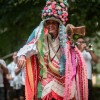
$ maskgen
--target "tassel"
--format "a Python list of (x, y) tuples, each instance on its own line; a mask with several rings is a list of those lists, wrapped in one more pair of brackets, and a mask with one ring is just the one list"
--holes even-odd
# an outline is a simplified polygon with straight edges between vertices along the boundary
[(41, 98), (42, 94), (42, 86), (40, 80), (38, 83), (38, 88), (37, 86), (38, 90), (38, 93), (37, 98)]

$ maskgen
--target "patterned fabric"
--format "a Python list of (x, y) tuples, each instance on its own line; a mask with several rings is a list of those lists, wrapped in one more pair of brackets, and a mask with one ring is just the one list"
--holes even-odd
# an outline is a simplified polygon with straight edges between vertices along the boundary
[(48, 0), (46, 3), (46, 5), (43, 10), (42, 13), (42, 18), (48, 20), (50, 18), (54, 19), (59, 22), (60, 22), (65, 25), (66, 25), (66, 24), (68, 20), (68, 7), (67, 0), (64, 0), (64, 2), (60, 0)]
[(81, 54), (79, 50), (75, 47), (76, 48), (71, 47), (70, 41), (66, 43), (65, 53), (66, 57), (66, 61), (65, 74), (65, 89), (64, 96), (64, 100), (68, 100), (73, 99), (74, 96), (76, 99), (77, 100), (88, 100), (88, 87), (87, 89), (88, 85), (87, 74), (86, 67), (84, 59), (83, 59)]
[[(67, 37), (64, 25), (60, 24), (59, 29), (59, 33), (58, 37), (54, 40), (52, 40), (51, 36), (48, 34), (43, 32), (47, 32), (44, 30), (43, 24), (44, 26), (44, 22), (42, 22), (36, 29), (33, 35), (34, 38), (29, 40), (30, 42), (27, 43), (18, 53), (19, 56), (25, 54), (27, 58), (32, 57), (31, 59), (28, 59), (26, 70), (26, 82), (25, 86), (26, 94), (26, 100), (32, 100), (33, 97), (35, 99), (33, 100), (37, 100), (37, 98), (41, 98), (43, 100), (52, 100), (52, 98), (55, 98), (57, 100), (69, 100), (74, 98), (77, 100), (88, 100), (87, 80), (87, 77), (85, 64), (81, 56), (81, 53), (75, 48), (71, 47), (70, 41), (67, 40)], [(53, 67), (54, 68), (62, 72), (56, 73), (54, 72), (56, 71), (51, 70), (49, 62), (50, 61)], [(56, 53), (58, 55), (55, 55), (55, 51)], [(48, 56), (49, 54), (49, 58)]]
[[(86, 84), (87, 84), (86, 75), (85, 75), (86, 72), (85, 72), (86, 69), (85, 69), (85, 66), (82, 68), (83, 65), (79, 65), (77, 64), (77, 66), (78, 68), (76, 68), (76, 65), (75, 68), (74, 67), (70, 67), (72, 69), (70, 70), (70, 74), (67, 74), (65, 73), (65, 76), (60, 76), (60, 75), (58, 75), (52, 72), (48, 67), (49, 65), (48, 65), (47, 61), (48, 62), (48, 57), (47, 57), (47, 54), (48, 52), (47, 51), (48, 51), (48, 48), (45, 47), (45, 49), (44, 52), (47, 52), (47, 53), (45, 53), (44, 60), (46, 66), (47, 66), (48, 69), (48, 72), (47, 72), (47, 78), (44, 78), (41, 80), (41, 76), (38, 75), (37, 77), (39, 78), (37, 78), (38, 80), (37, 81), (41, 80), (40, 82), (41, 82), (41, 85), (42, 85), (42, 94), (41, 95), (42, 100), (52, 100), (49, 97), (55, 98), (56, 100), (63, 100), (64, 98), (63, 98), (64, 97), (64, 93), (68, 94), (65, 97), (68, 97), (65, 100), (73, 99), (75, 97), (77, 100), (87, 100), (87, 98), (86, 97), (88, 97), (87, 95), (88, 93), (87, 93), (87, 88), (85, 88), (85, 91), (83, 87), (87, 87), (87, 85)], [(54, 66), (57, 68), (59, 68), (59, 60), (57, 60), (57, 58), (56, 58), (52, 62)], [(67, 59), (69, 61), (69, 63), (71, 63), (72, 64), (71, 60), (72, 58), (69, 58)], [(76, 52), (78, 58), (79, 57), (79, 58), (76, 59), (78, 60), (80, 57), (79, 56), (80, 54), (78, 54), (78, 52)], [(68, 79), (68, 77), (70, 77), (70, 80), (65, 80), (65, 79)], [(57, 42), (55, 42), (55, 43), (53, 42), (53, 44), (56, 44), (57, 45)], [(33, 92), (31, 93), (28, 92), (29, 94), (32, 94)], [(52, 52), (51, 54), (54, 52), (50, 49)], [(70, 64), (65, 64), (70, 66)], [(51, 55), (51, 59), (53, 55)], [(29, 65), (28, 65), (28, 68), (29, 68)], [(76, 73), (76, 72), (79, 72), (79, 73)], [(85, 75), (84, 78), (83, 75)], [(45, 51), (46, 49), (47, 51)], [(69, 55), (68, 53), (67, 55)], [(80, 62), (78, 62), (79, 64)], [(75, 71), (76, 69), (77, 71)], [(31, 72), (30, 70), (29, 72)], [(67, 77), (65, 78), (65, 76)], [(83, 77), (82, 79), (81, 77)], [(66, 85), (66, 83), (68, 84)], [(79, 83), (81, 83), (81, 85)], [(33, 86), (33, 88), (35, 87)], [(76, 51), (77, 51), (77, 48)], [(69, 52), (70, 52), (70, 49)], [(35, 66), (32, 66), (35, 67)], [(74, 71), (75, 71), (75, 74)], [(36, 82), (36, 83), (39, 84)], [(73, 54), (71, 53), (71, 54)], [(70, 56), (71, 57), (71, 55)], [(76, 55), (75, 56), (76, 57)], [(67, 66), (66, 67), (67, 68)], [(67, 72), (68, 73), (68, 71)], [(82, 71), (80, 72), (80, 71)], [(80, 76), (82, 76), (80, 77)], [(68, 87), (66, 88), (66, 87)], [(65, 90), (67, 90), (65, 91)], [(68, 48), (68, 47), (67, 47)], [(35, 61), (35, 60), (34, 60)], [(81, 61), (81, 60), (80, 60)], [(77, 62), (77, 61), (76, 61)], [(82, 68), (82, 69), (81, 68)], [(75, 69), (75, 70), (74, 70)], [(29, 75), (30, 76), (30, 75)], [(85, 83), (86, 82), (86, 83)], [(84, 83), (85, 83), (85, 84)], [(36, 91), (36, 90), (35, 90)]]

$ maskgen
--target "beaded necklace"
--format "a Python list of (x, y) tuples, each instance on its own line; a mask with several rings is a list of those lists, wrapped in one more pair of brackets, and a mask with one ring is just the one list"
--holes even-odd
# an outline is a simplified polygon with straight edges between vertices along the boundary
[(88, 100), (88, 86), (87, 73), (86, 65), (84, 59), (83, 59), (80, 51), (76, 48), (75, 49), (75, 50), (79, 58), (78, 61), (79, 61), (79, 65), (78, 69), (79, 75), (80, 84), (79, 85), (82, 97), (82, 100)]

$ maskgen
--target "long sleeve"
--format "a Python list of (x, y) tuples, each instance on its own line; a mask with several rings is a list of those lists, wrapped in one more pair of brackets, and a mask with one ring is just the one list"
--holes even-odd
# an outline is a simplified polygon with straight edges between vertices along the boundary
[(37, 51), (36, 44), (34, 43), (29, 43), (25, 45), (18, 51), (18, 52), (17, 56), (20, 57), (18, 56), (25, 55), (27, 57), (31, 57), (32, 55), (37, 54), (38, 50)]
[(38, 27), (33, 31), (29, 38), (27, 42), (27, 44), (26, 44), (18, 51), (17, 56), (20, 57), (22, 55), (24, 55), (28, 58), (32, 56), (33, 55), (37, 54), (38, 53), (37, 46), (36, 44), (41, 34), (41, 30), (42, 32), (44, 22), (42, 21)]

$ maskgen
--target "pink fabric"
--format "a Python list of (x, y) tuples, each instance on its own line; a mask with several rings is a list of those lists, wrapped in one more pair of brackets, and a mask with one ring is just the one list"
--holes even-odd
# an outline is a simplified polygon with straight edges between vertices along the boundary
[(71, 89), (72, 83), (71, 85), (71, 80), (70, 80), (72, 73), (72, 66), (71, 61), (70, 48), (70, 42), (69, 41), (65, 44), (67, 44), (65, 48), (66, 64), (65, 69), (65, 87), (64, 96), (64, 100), (70, 100)]
[(79, 58), (78, 60), (79, 62), (79, 66), (77, 72), (78, 70), (79, 76), (78, 74), (79, 78), (79, 83), (80, 81), (79, 85), (82, 98), (81, 100), (88, 100), (88, 83), (87, 74), (87, 70), (85, 62), (82, 56), (80, 51), (76, 48), (75, 49), (77, 54)]
[[(70, 100), (71, 92), (73, 91), (71, 91), (72, 89), (73, 81), (76, 77), (76, 92), (75, 97), (77, 97), (77, 100), (88, 100), (88, 87), (86, 66), (84, 60), (82, 58), (81, 54), (77, 48), (75, 48), (75, 51), (77, 55), (78, 59), (78, 64), (75, 70), (75, 65), (73, 68), (72, 61), (74, 61), (71, 56), (73, 55), (71, 50), (70, 47), (70, 42), (67, 42), (66, 49), (65, 47), (66, 62), (65, 77), (60, 77), (62, 76), (57, 75), (50, 71), (50, 69), (48, 69), (49, 72), (46, 79), (42, 79), (42, 88), (51, 81), (54, 80), (54, 81), (58, 81), (64, 84), (65, 82), (65, 86), (64, 97), (59, 96), (59, 95), (52, 90), (51, 91), (50, 93), (44, 96), (42, 100), (52, 100), (50, 99), (55, 98), (57, 100)], [(28, 66), (26, 66), (26, 81), (25, 86), (26, 100), (32, 100), (34, 97), (34, 100), (37, 100), (37, 84), (40, 77), (39, 78), (40, 74), (39, 76), (40, 69), (36, 67), (38, 66), (36, 65), (40, 65), (36, 63), (36, 58), (34, 55), (31, 60), (32, 66), (32, 73), (34, 80), (33, 85), (34, 83), (34, 87), (31, 87), (28, 74), (29, 73), (28, 70)], [(72, 78), (73, 76), (73, 72), (75, 77), (73, 78)], [(77, 73), (75, 72), (77, 69)], [(58, 67), (57, 65), (56, 67)]]
[(48, 69), (49, 73), (47, 74), (47, 78), (46, 79), (42, 79), (41, 81), (42, 85), (42, 88), (46, 86), (48, 83), (52, 81), (52, 80), (57, 81), (63, 84), (64, 84), (65, 77), (63, 76), (61, 76), (57, 75), (50, 71), (50, 69)]
[(72, 57), (71, 55), (72, 63), (73, 71), (72, 80), (75, 76), (76, 74), (76, 53), (74, 48), (71, 49), (71, 53)]
[[(54, 73), (48, 68), (47, 78), (46, 79), (42, 79), (41, 81), (42, 85), (42, 89), (49, 83), (52, 81), (54, 81), (58, 83), (59, 83), (59, 82), (63, 84), (64, 87), (64, 83), (65, 77), (58, 75)], [(63, 100), (63, 97), (60, 96), (51, 89), (50, 93), (46, 94), (42, 99), (43, 100), (52, 100), (52, 98), (55, 98), (57, 100)], [(59, 64), (55, 61), (53, 59), (52, 64), (56, 65), (53, 63), (57, 63), (56, 64), (57, 69), (59, 66), (58, 67)]]
[[(74, 63), (72, 58), (71, 57), (75, 56), (73, 55), (73, 51), (70, 49), (72, 49), (69, 40), (66, 44), (65, 51), (66, 61), (65, 76), (65, 84), (64, 99), (62, 100), (68, 100), (73, 99), (70, 97), (74, 96), (73, 97), (77, 98), (77, 100), (88, 100), (88, 88), (87, 75), (86, 66), (84, 60), (82, 58), (81, 54), (77, 48), (74, 48), (75, 52), (76, 52), (76, 56), (78, 61), (77, 64), (78, 62), (76, 69), (75, 66), (76, 64)], [(76, 89), (75, 93), (71, 96), (71, 95), (73, 91), (71, 91), (73, 86), (73, 82), (75, 78)], [(72, 65), (73, 63), (74, 65), (74, 66)]]
[(48, 30), (45, 26), (44, 28), (44, 33), (45, 35), (48, 34)]

